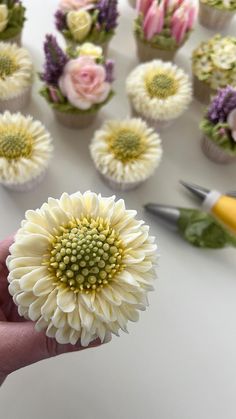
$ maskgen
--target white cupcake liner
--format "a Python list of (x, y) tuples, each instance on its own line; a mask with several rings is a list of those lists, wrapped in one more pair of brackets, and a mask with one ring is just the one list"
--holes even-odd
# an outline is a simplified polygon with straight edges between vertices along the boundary
[(145, 178), (145, 180), (130, 182), (120, 182), (116, 181), (109, 176), (102, 173), (97, 169), (97, 171), (104, 182), (107, 186), (113, 190), (126, 191), (132, 190), (137, 188), (141, 185), (147, 180)]
[(197, 76), (194, 75), (193, 83), (193, 87), (194, 95), (195, 99), (196, 99), (203, 104), (208, 105), (209, 105), (211, 98), (212, 95), (213, 97), (216, 93), (216, 90), (212, 89), (209, 85), (209, 84), (204, 81), (199, 80), (197, 77)]
[(0, 184), (6, 188), (12, 191), (21, 192), (27, 192), (31, 190), (39, 184), (44, 178), (47, 172), (48, 168), (45, 168), (40, 174), (26, 182), (22, 183), (10, 183), (2, 181), (0, 181)]
[(134, 117), (139, 117), (143, 119), (147, 124), (158, 132), (163, 130), (169, 127), (174, 123), (175, 119), (163, 120), (156, 119), (156, 120), (148, 118), (144, 115), (136, 111), (131, 101), (130, 100), (131, 111), (131, 115)]
[(74, 113), (69, 113), (61, 112), (57, 110), (54, 109), (54, 113), (55, 117), (58, 122), (66, 127), (73, 129), (84, 129), (89, 127), (95, 120), (97, 116), (97, 112), (95, 113), (82, 114)]
[(12, 113), (19, 111), (28, 105), (31, 97), (32, 85), (30, 85), (30, 86), (23, 90), (22, 92), (15, 96), (8, 99), (0, 100), (0, 112), (2, 113), (7, 110), (11, 112)]
[(229, 154), (223, 149), (213, 142), (209, 137), (205, 136), (204, 136), (202, 140), (202, 149), (205, 155), (212, 161), (216, 163), (223, 164), (227, 164), (231, 163), (236, 162), (236, 156), (232, 156)]
[(235, 11), (221, 10), (203, 3), (200, 0), (199, 17), (199, 21), (201, 25), (209, 29), (215, 30), (219, 30), (226, 29), (227, 27), (230, 23), (235, 14)]
[(163, 61), (173, 61), (177, 52), (177, 48), (176, 50), (166, 50), (153, 47), (151, 44), (142, 42), (136, 35), (137, 55), (138, 57), (140, 62), (146, 62), (151, 61), (155, 59), (160, 59)]

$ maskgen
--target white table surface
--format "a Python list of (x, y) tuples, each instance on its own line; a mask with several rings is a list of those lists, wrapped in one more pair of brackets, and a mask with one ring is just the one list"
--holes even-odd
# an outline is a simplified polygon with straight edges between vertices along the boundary
[[(158, 280), (155, 292), (150, 295), (150, 307), (147, 312), (141, 314), (140, 322), (129, 326), (130, 334), (116, 338), (109, 344), (97, 349), (64, 356), (37, 364), (20, 371), (9, 377), (0, 390), (0, 415), (1, 419), (164, 419), (235, 419), (236, 415), (236, 267), (235, 250), (210, 251), (193, 248), (143, 210), (143, 205), (149, 201), (193, 207), (195, 203), (177, 183), (180, 178), (224, 191), (236, 189), (236, 166), (218, 166), (205, 158), (200, 149), (200, 133), (198, 127), (203, 110), (199, 104), (193, 103), (189, 111), (170, 128), (163, 133), (164, 159), (155, 176), (138, 190), (116, 195), (124, 197), (129, 208), (137, 209), (139, 214), (151, 225), (153, 234), (157, 236), (161, 255)], [(55, 147), (55, 157), (48, 176), (40, 186), (30, 193), (13, 193), (0, 188), (0, 239), (15, 231), (24, 215), (25, 210), (39, 207), (49, 196), (58, 197), (65, 191), (70, 193), (90, 189), (108, 196), (113, 193), (98, 177), (89, 157), (88, 146), (95, 129), (107, 118), (121, 118), (128, 115), (129, 109), (125, 93), (125, 79), (128, 73), (137, 63), (132, 32), (132, 21), (134, 13), (125, 0), (120, 2), (121, 19), (117, 34), (112, 42), (110, 55), (116, 59), (118, 80), (115, 84), (117, 95), (101, 114), (101, 120), (86, 131), (72, 131), (55, 124), (51, 110), (38, 94), (39, 82), (35, 84), (33, 100), (28, 109), (30, 113), (44, 122), (53, 135)], [(24, 44), (31, 52), (38, 71), (43, 61), (42, 45), (45, 33), (54, 31), (53, 16), (57, 4), (57, 0), (23, 0), (27, 8), (28, 21), (24, 33)], [(178, 55), (177, 62), (190, 72), (190, 51), (213, 33), (198, 26), (188, 43)], [(235, 22), (228, 29), (228, 33), (236, 35)]]

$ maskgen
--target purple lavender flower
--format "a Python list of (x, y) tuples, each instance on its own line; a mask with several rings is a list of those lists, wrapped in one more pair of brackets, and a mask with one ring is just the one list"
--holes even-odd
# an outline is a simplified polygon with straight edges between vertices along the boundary
[(107, 32), (111, 31), (116, 28), (116, 27), (118, 23), (118, 15), (119, 17), (118, 8), (118, 1), (116, 0), (100, 0), (97, 5), (98, 15), (98, 21), (105, 31)]
[(67, 56), (59, 46), (55, 37), (51, 35), (46, 35), (46, 40), (44, 44), (44, 50), (46, 59), (44, 67), (44, 73), (41, 74), (41, 79), (47, 83), (47, 84), (56, 85), (58, 84), (58, 81), (63, 72), (64, 67), (68, 60)]
[(114, 80), (114, 61), (110, 59), (108, 59), (105, 64), (106, 76), (106, 80), (108, 83), (112, 83)]
[(60, 10), (58, 10), (55, 14), (55, 25), (58, 31), (62, 31), (67, 28), (66, 18), (66, 14), (64, 13)]
[(223, 123), (227, 121), (227, 118), (230, 112), (234, 109), (236, 109), (236, 89), (231, 86), (227, 86), (226, 88), (219, 89), (217, 94), (212, 101), (209, 108), (208, 113), (208, 118), (213, 124), (217, 124), (218, 122)]

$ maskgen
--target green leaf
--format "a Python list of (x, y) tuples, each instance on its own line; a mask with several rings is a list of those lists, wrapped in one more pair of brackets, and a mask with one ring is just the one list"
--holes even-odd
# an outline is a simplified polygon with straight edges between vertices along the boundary
[[(233, 139), (231, 135), (230, 126), (226, 123), (221, 123), (213, 124), (207, 117), (202, 120), (202, 121), (200, 125), (200, 128), (205, 135), (210, 139), (217, 145), (226, 151), (229, 155), (234, 156), (236, 155), (236, 143)], [(222, 135), (220, 131), (222, 128), (226, 131), (225, 135)]]
[(8, 20), (8, 24), (6, 28), (3, 32), (0, 33), (0, 41), (3, 40), (3, 41), (16, 37), (21, 32), (24, 25), (25, 20), (25, 13), (26, 9), (20, 4), (14, 5), (14, 7), (10, 8), (9, 9)]

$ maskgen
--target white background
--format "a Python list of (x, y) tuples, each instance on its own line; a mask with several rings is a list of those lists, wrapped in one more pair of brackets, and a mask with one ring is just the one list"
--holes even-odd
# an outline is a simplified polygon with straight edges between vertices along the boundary
[[(151, 225), (153, 234), (157, 235), (161, 256), (156, 291), (150, 296), (150, 307), (146, 313), (142, 313), (139, 324), (130, 324), (130, 334), (116, 338), (109, 344), (97, 349), (69, 355), (46, 361), (19, 371), (7, 379), (0, 391), (0, 419), (145, 419), (236, 419), (236, 269), (235, 250), (208, 251), (193, 248), (143, 210), (143, 205), (149, 201), (187, 206), (198, 204), (177, 184), (180, 178), (224, 191), (236, 189), (236, 166), (219, 166), (208, 161), (201, 151), (199, 125), (204, 108), (194, 102), (189, 111), (170, 128), (163, 133), (164, 159), (156, 175), (138, 190), (116, 195), (124, 197), (129, 208), (137, 209), (139, 214)], [(137, 64), (132, 29), (134, 13), (125, 0), (120, 3), (120, 24), (110, 50), (110, 56), (116, 60), (117, 67), (116, 97), (104, 110), (96, 124), (86, 131), (71, 131), (55, 123), (50, 109), (38, 94), (39, 82), (35, 84), (33, 99), (27, 111), (44, 122), (53, 135), (55, 147), (55, 157), (48, 175), (42, 184), (30, 193), (13, 193), (0, 188), (0, 239), (17, 230), (26, 209), (39, 207), (49, 196), (58, 197), (65, 191), (70, 193), (90, 189), (108, 196), (113, 193), (98, 178), (89, 156), (88, 147), (94, 131), (107, 118), (124, 118), (130, 113), (125, 93), (125, 79), (130, 70)], [(37, 72), (41, 67), (43, 60), (42, 46), (45, 33), (54, 31), (53, 14), (57, 5), (57, 0), (24, 0), (28, 18), (24, 33), (24, 44), (32, 54)], [(187, 45), (178, 53), (177, 62), (189, 71), (191, 50), (213, 33), (198, 26)], [(235, 22), (228, 29), (228, 33), (236, 35)]]

